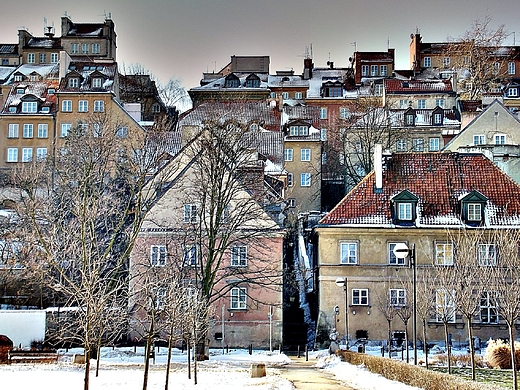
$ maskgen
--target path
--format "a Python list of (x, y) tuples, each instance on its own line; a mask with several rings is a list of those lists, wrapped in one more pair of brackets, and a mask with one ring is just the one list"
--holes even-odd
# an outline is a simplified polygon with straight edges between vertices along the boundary
[(309, 361), (306, 361), (304, 356), (299, 358), (295, 357), (291, 357), (292, 362), (281, 369), (280, 375), (284, 378), (292, 382), (297, 390), (357, 390), (349, 386), (343, 385), (333, 377), (334, 375), (322, 369), (315, 367), (317, 360), (313, 358), (309, 358)]

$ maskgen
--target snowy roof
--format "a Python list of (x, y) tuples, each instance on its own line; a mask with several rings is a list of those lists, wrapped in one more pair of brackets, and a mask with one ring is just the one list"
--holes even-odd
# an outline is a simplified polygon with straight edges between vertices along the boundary
[[(113, 90), (114, 80), (117, 74), (117, 63), (110, 63), (88, 62), (78, 61), (70, 63), (67, 75), (61, 80), (60, 87), (60, 92), (82, 92), (91, 91), (102, 92)], [(69, 88), (68, 77), (73, 74), (80, 76), (81, 80), (79, 88)], [(94, 89), (92, 86), (92, 79), (100, 77), (104, 79), (101, 89), (99, 88)]]
[(451, 81), (447, 79), (437, 80), (432, 79), (424, 80), (411, 80), (389, 79), (385, 79), (385, 91), (387, 94), (392, 93), (414, 93), (437, 92), (453, 93)]
[(47, 48), (51, 49), (54, 48), (58, 49), (62, 48), (61, 44), (61, 40), (60, 38), (38, 37), (31, 37), (28, 41), (26, 45), (26, 47), (39, 48)]
[(24, 76), (28, 77), (32, 74), (36, 74), (40, 75), (44, 79), (58, 79), (59, 75), (59, 64), (23, 64), (18, 67), (14, 72), (12, 72), (6, 84), (12, 84), (14, 81), (14, 74), (19, 73), (23, 74)]
[[(197, 91), (202, 90), (223, 90), (221, 89), (230, 90), (249, 90), (268, 89), (268, 75), (264, 73), (238, 72), (235, 72), (228, 75), (213, 80), (207, 84), (202, 86), (192, 88), (191, 90)], [(252, 75), (256, 75), (260, 79), (260, 83), (259, 87), (246, 87), (246, 79)], [(233, 77), (233, 75), (239, 78), (240, 82), (238, 87), (225, 87), (226, 78)]]
[[(41, 103), (41, 106), (48, 107), (50, 113), (54, 112), (57, 99), (55, 93), (49, 93), (49, 89), (57, 89), (58, 85), (58, 80), (49, 80), (45, 81), (28, 81), (18, 82), (12, 85), (11, 89), (5, 101), (2, 113), (9, 113), (9, 106), (19, 106), (24, 98), (32, 98), (36, 97)], [(18, 107), (17, 113), (20, 113), (21, 107)]]
[(268, 79), (268, 83), (269, 87), (303, 87), (308, 88), (309, 80), (305, 80), (299, 75), (293, 75), (289, 76), (285, 75), (269, 75)]
[(329, 225), (393, 227), (391, 198), (406, 189), (419, 198), (415, 227), (436, 227), (463, 226), (460, 216), (459, 196), (476, 190), (488, 199), (485, 208), (487, 226), (505, 226), (518, 225), (520, 221), (520, 186), (485, 157), (480, 154), (451, 153), (413, 153), (393, 154), (383, 165), (383, 185), (380, 191), (375, 191), (375, 173), (371, 172), (330, 212), (319, 223), (323, 225)]

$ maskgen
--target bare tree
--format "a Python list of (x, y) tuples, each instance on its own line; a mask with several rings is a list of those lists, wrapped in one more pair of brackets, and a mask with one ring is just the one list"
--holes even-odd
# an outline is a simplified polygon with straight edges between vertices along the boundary
[(376, 304), (378, 309), (383, 315), (387, 321), (388, 331), (388, 351), (389, 357), (391, 352), (391, 343), (392, 339), (391, 330), (391, 324), (393, 320), (397, 314), (397, 305), (393, 304), (390, 296), (390, 292), (387, 284), (385, 281), (385, 288), (381, 289), (376, 295)]
[(120, 332), (109, 334), (106, 318), (111, 318), (113, 323), (127, 318), (114, 313), (126, 313), (127, 295), (128, 258), (143, 219), (150, 205), (149, 193), (144, 190), (147, 179), (156, 169), (158, 154), (154, 146), (158, 142), (149, 142), (158, 134), (149, 134), (137, 129), (127, 133), (127, 124), (113, 113), (107, 112), (91, 117), (88, 122), (78, 123), (64, 140), (62, 145), (44, 161), (36, 161), (15, 172), (15, 182), (20, 191), (18, 212), (20, 233), (26, 240), (27, 245), (33, 243), (38, 253), (37, 270), (43, 274), (45, 284), (57, 293), (59, 305), (78, 308), (69, 319), (72, 326), (68, 328), (70, 338), (84, 345), (86, 360), (84, 382), (84, 390), (89, 389), (90, 357), (98, 349), (101, 341), (113, 342)]
[(407, 271), (404, 278), (400, 280), (402, 288), (406, 291), (406, 295), (407, 295), (405, 304), (397, 307), (397, 315), (403, 322), (405, 329), (406, 360), (409, 363), (409, 342), (408, 323), (413, 313), (413, 303), (411, 306), (409, 297), (412, 290), (413, 292), (413, 286), (412, 277)]
[(425, 363), (427, 369), (428, 367), (428, 357), (427, 334), (427, 322), (431, 316), (435, 314), (435, 305), (433, 300), (431, 299), (432, 295), (432, 289), (433, 283), (431, 275), (428, 269), (422, 268), (418, 268), (423, 271), (420, 272), (418, 278), (416, 286), (417, 290), (416, 309), (416, 314), (421, 322), (423, 334), (423, 350), (425, 358)]
[(465, 32), (463, 36), (458, 39), (449, 38), (449, 43), (446, 47), (444, 60), (444, 67), (456, 71), (459, 75), (461, 89), (469, 100), (475, 100), (481, 98), (482, 94), (489, 91), (494, 87), (500, 86), (500, 82), (507, 78), (507, 63), (512, 53), (503, 44), (508, 35), (504, 25), (500, 25), (494, 30), (491, 25), (492, 19), (490, 15), (486, 15), (483, 19), (474, 20), (470, 29)]
[(508, 326), (513, 380), (513, 388), (517, 390), (517, 366), (515, 358), (515, 323), (520, 317), (520, 285), (518, 281), (520, 277), (520, 260), (519, 256), (520, 240), (520, 233), (517, 229), (509, 228), (495, 230), (490, 240), (493, 244), (481, 243), (480, 250), (484, 250), (486, 254), (485, 258), (488, 260), (485, 265), (491, 276), (490, 281), (490, 286), (494, 292), (495, 302), (500, 318), (504, 320)]

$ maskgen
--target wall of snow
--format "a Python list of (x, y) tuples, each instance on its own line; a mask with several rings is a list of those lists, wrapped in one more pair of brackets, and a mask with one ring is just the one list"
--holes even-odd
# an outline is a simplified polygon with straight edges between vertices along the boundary
[(13, 342), (17, 348), (20, 344), (24, 347), (29, 347), (32, 340), (43, 340), (45, 336), (46, 320), (46, 312), (43, 310), (0, 310), (0, 334), (8, 336)]

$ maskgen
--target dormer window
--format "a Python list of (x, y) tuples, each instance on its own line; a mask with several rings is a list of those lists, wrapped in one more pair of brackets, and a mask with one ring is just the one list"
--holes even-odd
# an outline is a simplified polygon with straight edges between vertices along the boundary
[(484, 216), (485, 206), (487, 202), (487, 198), (478, 191), (473, 191), (461, 199), (462, 218), (465, 223), (472, 226), (478, 226), (482, 224), (484, 220)]
[(14, 77), (14, 81), (17, 82), (22, 81), (23, 77), (21, 74), (16, 74)]
[(329, 81), (325, 83), (323, 83), (322, 87), (323, 97), (342, 97), (343, 93), (343, 85), (342, 83), (338, 81), (334, 82)]
[(16, 90), (16, 94), (24, 94), (25, 92), (25, 88), (17, 88)]
[(48, 95), (54, 95), (55, 93), (55, 89), (53, 88), (49, 88), (47, 92)]
[(68, 84), (69, 88), (78, 88), (79, 84), (79, 79), (77, 78), (70, 78)]
[(102, 79), (100, 78), (93, 78), (92, 81), (92, 88), (102, 88)]
[(512, 88), (509, 88), (507, 92), (507, 96), (510, 97), (517, 97), (519, 96), (518, 92), (518, 88), (516, 87)]
[(442, 108), (438, 106), (438, 107), (435, 108), (432, 113), (432, 125), (434, 125), (438, 126), (443, 124), (444, 114), (444, 112)]
[(259, 88), (260, 86), (260, 80), (258, 76), (254, 74), (249, 75), (246, 80), (245, 86), (249, 88)]
[(38, 108), (37, 106), (37, 102), (35, 101), (25, 101), (23, 102), (22, 103), (22, 112), (25, 113), (36, 113)]
[(228, 88), (238, 88), (240, 85), (240, 80), (236, 75), (232, 74), (231, 74), (227, 76), (225, 80), (225, 87)]
[(405, 124), (407, 126), (415, 126), (415, 112), (413, 108), (409, 108), (404, 112)]
[(416, 219), (417, 213), (416, 211), (418, 202), (418, 198), (407, 190), (404, 190), (392, 198), (393, 207), (392, 211), (394, 223), (397, 225), (413, 225)]

